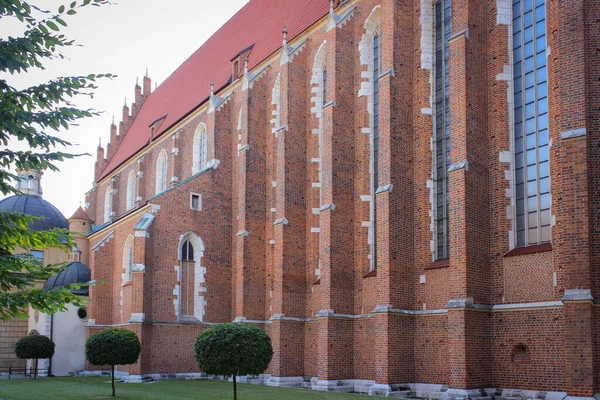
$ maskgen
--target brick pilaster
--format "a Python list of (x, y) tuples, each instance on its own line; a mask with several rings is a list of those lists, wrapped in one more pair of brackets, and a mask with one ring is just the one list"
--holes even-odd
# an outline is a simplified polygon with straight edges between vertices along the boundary
[(487, 125), (485, 109), (487, 88), (486, 81), (487, 73), (486, 64), (480, 61), (486, 53), (485, 4), (472, 0), (452, 0), (452, 34), (449, 45), (450, 122), (450, 163), (448, 167), (449, 213), (449, 245), (450, 299), (448, 307), (449, 386), (455, 389), (470, 389), (491, 386), (491, 337), (480, 332), (489, 330), (489, 311), (473, 309), (472, 304), (489, 304), (489, 253), (480, 249), (489, 248), (489, 215)]
[(319, 219), (320, 234), (319, 256), (321, 263), (321, 282), (319, 287), (321, 298), (321, 310), (328, 310), (319, 314), (319, 337), (318, 376), (320, 380), (347, 379), (351, 371), (347, 360), (351, 358), (352, 346), (339, 346), (340, 336), (352, 337), (352, 320), (334, 318), (329, 314), (353, 314), (354, 291), (353, 272), (354, 212), (353, 159), (354, 161), (353, 134), (350, 126), (344, 122), (352, 119), (355, 94), (345, 85), (338, 84), (349, 81), (354, 73), (353, 62), (348, 62), (348, 55), (353, 54), (352, 31), (350, 27), (336, 27), (326, 32), (327, 50), (326, 66), (328, 102), (323, 106), (322, 173), (322, 198)]
[(265, 99), (267, 91), (266, 84), (260, 83), (241, 91), (240, 120), (239, 130), (234, 134), (238, 157), (234, 157), (234, 164), (237, 168), (237, 186), (233, 189), (237, 191), (234, 223), (237, 222), (234, 232), (235, 284), (235, 317), (243, 317), (250, 320), (262, 320), (270, 317), (270, 313), (266, 312), (265, 307), (267, 291), (265, 271), (266, 251), (264, 230), (265, 226), (265, 210), (267, 206), (265, 187), (267, 178), (264, 173), (266, 166), (265, 152), (266, 136), (263, 128), (267, 123), (266, 117), (268, 108)]
[[(281, 66), (280, 78), (281, 86), (281, 123), (275, 134), (275, 206), (274, 239), (273, 284), (272, 311), (273, 315), (282, 314), (288, 317), (300, 317), (304, 315), (306, 297), (305, 286), (305, 243), (303, 239), (305, 232), (305, 206), (306, 192), (304, 179), (306, 168), (305, 152), (306, 148), (305, 134), (307, 126), (307, 118), (303, 111), (307, 105), (304, 94), (308, 79), (305, 53), (300, 49), (293, 58), (293, 62), (284, 62)], [(287, 376), (301, 376), (303, 372), (303, 363), (295, 363), (293, 367), (284, 362), (303, 352), (303, 340), (298, 342), (300, 347), (295, 348), (286, 345), (277, 349), (280, 359), (280, 374), (284, 371)], [(275, 343), (283, 344), (287, 339), (283, 336), (274, 338)], [(280, 335), (286, 330), (280, 329)], [(282, 321), (282, 325), (290, 322)]]

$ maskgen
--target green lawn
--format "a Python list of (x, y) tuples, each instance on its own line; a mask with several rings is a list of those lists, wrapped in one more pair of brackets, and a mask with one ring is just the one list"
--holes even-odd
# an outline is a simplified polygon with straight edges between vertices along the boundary
[[(86, 399), (109, 398), (111, 393), (110, 379), (106, 377), (93, 377), (91, 378), (52, 378), (0, 380), (0, 398), (7, 400), (76, 399)], [(232, 399), (232, 384), (228, 382), (203, 380), (178, 380), (174, 381), (161, 381), (153, 383), (117, 383), (116, 388), (117, 399), (138, 399), (173, 400), (188, 399), (207, 400)], [(373, 400), (373, 397), (361, 395), (321, 392), (304, 389), (296, 389), (274, 388), (262, 385), (238, 384), (238, 400), (294, 400), (298, 399), (307, 400)]]

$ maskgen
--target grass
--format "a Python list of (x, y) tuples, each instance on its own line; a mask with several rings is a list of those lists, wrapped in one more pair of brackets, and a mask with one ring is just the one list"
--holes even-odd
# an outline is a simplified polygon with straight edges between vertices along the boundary
[[(88, 378), (52, 378), (0, 380), (0, 398), (7, 400), (74, 399), (89, 399), (110, 398), (111, 390), (110, 379), (106, 377), (90, 377)], [(231, 382), (202, 380), (175, 380), (173, 381), (161, 381), (153, 383), (117, 383), (116, 394), (118, 399), (179, 400), (189, 399), (202, 400), (217, 400), (224, 399), (231, 400), (234, 396)], [(306, 389), (293, 389), (268, 387), (263, 385), (238, 384), (238, 400), (245, 400), (361, 400), (372, 400), (374, 397), (352, 394), (344, 394), (314, 391)]]

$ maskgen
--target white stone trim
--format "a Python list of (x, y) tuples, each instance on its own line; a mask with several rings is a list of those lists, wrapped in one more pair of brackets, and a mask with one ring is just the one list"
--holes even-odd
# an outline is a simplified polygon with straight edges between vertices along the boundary
[[(358, 46), (360, 57), (360, 63), (363, 68), (358, 96), (361, 97), (366, 97), (369, 122), (368, 128), (369, 136), (369, 170), (370, 194), (374, 200), (378, 188), (374, 185), (374, 138), (373, 134), (374, 120), (374, 90), (375, 84), (374, 67), (374, 53), (373, 42), (374, 38), (378, 33), (381, 38), (381, 6), (377, 5), (372, 10), (364, 25), (364, 32)], [(369, 249), (370, 270), (374, 270), (376, 268), (374, 255), (376, 251), (375, 229), (373, 225), (367, 231), (366, 238)], [(370, 201), (369, 220), (376, 221), (376, 215), (375, 201)], [(363, 129), (363, 132), (368, 130)]]
[(273, 118), (269, 121), (272, 125), (272, 133), (275, 134), (281, 125), (281, 73), (279, 73), (276, 78), (274, 86), (272, 90), (272, 96), (271, 105), (276, 106), (272, 113)]
[(168, 169), (168, 158), (167, 153), (163, 148), (159, 153), (158, 157), (156, 162), (155, 194), (161, 193), (167, 189)]
[(512, 24), (512, 4), (511, 0), (497, 0), (497, 12), (496, 21), (497, 25), (508, 25)]
[(129, 173), (128, 176), (126, 194), (126, 210), (129, 210), (135, 207), (136, 197), (136, 186), (137, 178), (135, 170), (132, 169)]
[[(193, 192), (190, 192), (190, 208), (191, 210), (200, 211), (202, 210), (203, 202), (203, 198), (202, 194)], [(194, 207), (193, 204), (193, 198), (194, 196), (198, 196), (198, 201), (199, 205), (198, 207)]]
[(593, 301), (594, 299), (591, 293), (591, 289), (566, 289), (564, 295), (562, 299), (563, 302), (570, 302), (589, 301)]
[(231, 92), (226, 95), (226, 96), (222, 98), (212, 93), (211, 94), (209, 98), (207, 110), (207, 114), (212, 114), (213, 112), (221, 110), (228, 102), (232, 96), (233, 92)]
[(572, 138), (581, 137), (586, 136), (587, 134), (586, 128), (580, 128), (578, 129), (561, 132), (561, 139), (564, 140)]
[(306, 45), (308, 39), (304, 39), (293, 47), (287, 44), (286, 40), (284, 39), (282, 46), (280, 61), (281, 67), (287, 63), (292, 63), (295, 56), (299, 54)]
[(138, 272), (145, 273), (145, 264), (134, 264), (132, 268), (132, 272)]
[(110, 242), (110, 241), (114, 236), (114, 232), (116, 231), (112, 231), (109, 233), (93, 247), (92, 247), (91, 251), (97, 251), (102, 247)]
[(289, 223), (289, 221), (284, 217), (276, 220), (273, 224), (274, 226), (282, 224), (283, 225), (288, 225)]
[(354, 5), (340, 15), (337, 15), (333, 7), (331, 7), (327, 22), (325, 26), (325, 32), (328, 32), (334, 28), (341, 28), (346, 25), (352, 15), (353, 15), (357, 5)]
[(130, 318), (129, 323), (141, 323), (145, 321), (145, 314), (143, 313), (132, 313)]
[(206, 125), (204, 123), (200, 123), (196, 129), (194, 133), (193, 140), (193, 151), (192, 170), (192, 174), (194, 175), (207, 168), (208, 142), (208, 138)]
[[(193, 299), (193, 315), (198, 321), (202, 322), (206, 311), (206, 299), (199, 294), (204, 292), (201, 288), (205, 286), (206, 281), (205, 277), (207, 269), (202, 264), (202, 259), (204, 255), (205, 247), (201, 238), (193, 232), (188, 232), (185, 234), (181, 235), (178, 247), (178, 259), (182, 260), (182, 248), (185, 241), (190, 241), (194, 250), (194, 276)], [(183, 282), (183, 278), (181, 272), (181, 268), (178, 269), (178, 284), (176, 289), (179, 289), (178, 297), (178, 311), (177, 313), (178, 319), (184, 318), (181, 308), (181, 295)]]
[(504, 304), (499, 304), (492, 307), (492, 312), (499, 312), (511, 310), (527, 310), (545, 308), (550, 308), (563, 307), (564, 303), (561, 301), (550, 301), (548, 302), (540, 302), (526, 303)]
[(431, 71), (433, 70), (434, 50), (434, 9), (433, 0), (420, 0), (420, 13), (421, 35), (420, 47), (421, 51), (421, 69)]
[(259, 79), (268, 68), (270, 66), (266, 66), (255, 73), (250, 72), (246, 67), (244, 75), (242, 78), (242, 91), (245, 91), (252, 88), (255, 82), (259, 80)]

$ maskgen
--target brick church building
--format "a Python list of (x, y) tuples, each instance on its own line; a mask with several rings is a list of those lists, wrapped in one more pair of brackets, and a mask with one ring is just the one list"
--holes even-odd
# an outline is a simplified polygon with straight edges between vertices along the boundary
[(405, 397), (538, 399), (589, 398), (600, 392), (600, 8), (597, 0), (256, 0), (251, 0), (152, 93), (149, 76), (135, 90), (135, 103), (123, 108), (122, 122), (111, 126), (110, 143), (98, 149), (94, 186), (87, 194), (86, 211), (95, 224), (80, 247), (98, 285), (90, 289), (88, 335), (107, 327), (124, 327), (138, 334), (143, 345), (140, 362), (123, 370), (132, 376), (198, 372), (192, 345), (198, 333), (214, 324), (230, 321), (251, 323), (265, 330), (273, 340), (274, 356), (268, 371), (256, 379), (267, 384)]

